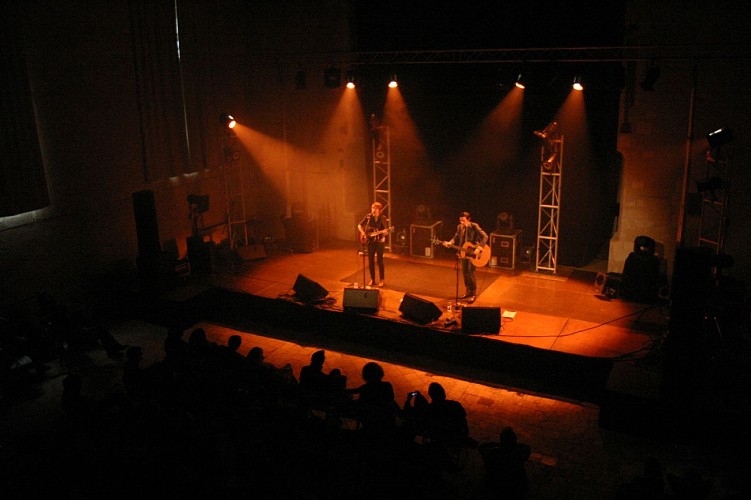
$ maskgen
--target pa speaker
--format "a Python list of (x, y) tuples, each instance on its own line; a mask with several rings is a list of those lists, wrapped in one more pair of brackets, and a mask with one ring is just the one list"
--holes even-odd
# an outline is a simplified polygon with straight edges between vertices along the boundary
[(462, 332), (470, 334), (499, 334), (501, 326), (501, 307), (462, 307)]
[(161, 252), (161, 248), (155, 201), (154, 192), (150, 190), (145, 190), (132, 193), (138, 245), (138, 255), (143, 258), (153, 257), (157, 255)]
[(295, 290), (295, 296), (299, 301), (308, 303), (319, 302), (326, 298), (329, 292), (319, 284), (299, 273), (293, 287), (294, 292)]
[(377, 312), (379, 305), (379, 290), (375, 289), (355, 288), (345, 288), (344, 292), (343, 303), (344, 310), (352, 312), (373, 313)]
[(399, 310), (405, 318), (409, 319), (421, 324), (427, 324), (436, 320), (441, 316), (442, 312), (435, 304), (431, 302), (407, 293), (404, 296), (400, 305)]

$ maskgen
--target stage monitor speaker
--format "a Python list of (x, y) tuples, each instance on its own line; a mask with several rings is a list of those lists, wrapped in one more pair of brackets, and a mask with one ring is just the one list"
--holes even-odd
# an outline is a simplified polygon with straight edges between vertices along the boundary
[(308, 278), (301, 274), (298, 274), (297, 278), (293, 287), (294, 292), (295, 290), (295, 296), (300, 302), (310, 303), (319, 302), (326, 298), (329, 292), (326, 289), (316, 282)]
[(344, 288), (343, 306), (345, 311), (367, 313), (376, 313), (379, 307), (379, 290), (375, 289), (357, 288)]
[(437, 320), (441, 316), (442, 312), (434, 303), (407, 293), (404, 296), (400, 305), (399, 310), (405, 318), (409, 319), (421, 324), (427, 324)]
[(469, 334), (499, 334), (501, 327), (501, 307), (462, 307), (462, 332)]
[(596, 276), (593, 287), (595, 294), (604, 295), (609, 298), (614, 298), (620, 295), (621, 291), (621, 274), (612, 272), (605, 273), (600, 271)]

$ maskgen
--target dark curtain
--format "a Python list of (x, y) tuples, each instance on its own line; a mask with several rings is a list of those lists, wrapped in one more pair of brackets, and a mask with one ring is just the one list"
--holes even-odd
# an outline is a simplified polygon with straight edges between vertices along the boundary
[(178, 61), (175, 21), (175, 0), (129, 0), (135, 70), (142, 145), (142, 156), (144, 180), (150, 182), (164, 179), (191, 171), (189, 159), (179, 60)]
[(217, 72), (212, 55), (217, 53), (211, 49), (217, 46), (214, 35), (217, 3), (200, 0), (178, 0), (178, 12), (182, 68), (188, 136), (190, 143), (190, 159), (193, 171), (220, 166), (222, 162), (219, 138), (219, 120), (220, 110), (216, 110), (215, 95)]
[(0, 217), (19, 214), (42, 208), (50, 204), (31, 94), (24, 49), (20, 28), (22, 22), (16, 1), (2, 2), (0, 9)]

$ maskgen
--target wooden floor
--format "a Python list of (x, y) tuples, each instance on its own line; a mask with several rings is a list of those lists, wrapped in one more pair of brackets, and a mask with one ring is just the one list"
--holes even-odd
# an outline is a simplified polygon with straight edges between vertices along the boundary
[[(503, 314), (501, 330), (496, 334), (481, 334), (486, 338), (502, 342), (526, 345), (538, 349), (609, 359), (646, 357), (655, 344), (659, 344), (667, 323), (667, 311), (664, 306), (632, 303), (618, 298), (609, 299), (601, 295), (594, 285), (595, 272), (559, 266), (557, 273), (535, 272), (529, 264), (521, 264), (515, 269), (483, 267), (483, 279), (491, 281), (472, 306), (499, 307)], [(283, 249), (268, 248), (260, 252), (243, 252), (250, 258), (237, 267), (216, 266), (211, 278), (214, 286), (266, 298), (290, 298), (297, 277), (301, 274), (319, 284), (329, 292), (329, 309), (344, 312), (343, 303), (344, 290), (354, 284), (342, 281), (344, 277), (361, 274), (364, 260), (357, 244), (336, 241), (321, 244), (315, 251), (308, 253), (293, 253)], [(455, 287), (438, 296), (428, 296), (406, 291), (389, 289), (388, 280), (379, 293), (380, 306), (375, 316), (392, 321), (409, 322), (398, 310), (406, 292), (430, 302), (442, 311), (441, 318), (427, 326), (443, 331), (462, 333), (462, 311), (454, 312), (456, 323), (448, 325), (446, 307), (456, 296)], [(428, 258), (386, 252), (386, 275), (389, 276), (389, 264), (396, 260), (423, 265), (454, 267), (455, 257), (447, 251)], [(426, 273), (416, 273), (413, 281), (415, 291), (420, 289)]]

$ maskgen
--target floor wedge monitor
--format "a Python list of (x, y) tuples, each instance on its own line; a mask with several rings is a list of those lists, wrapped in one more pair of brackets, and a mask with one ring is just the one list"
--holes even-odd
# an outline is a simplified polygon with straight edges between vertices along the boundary
[(501, 307), (463, 307), (461, 311), (462, 316), (462, 320), (461, 324), (463, 333), (472, 334), (499, 334), (501, 327)]
[(363, 313), (376, 313), (379, 307), (379, 289), (355, 288), (348, 288), (344, 288), (343, 305), (345, 311)]
[(441, 316), (442, 312), (434, 303), (408, 293), (404, 295), (399, 310), (405, 318), (421, 324), (427, 324), (436, 320)]
[(310, 303), (319, 302), (326, 298), (329, 292), (326, 289), (316, 282), (299, 273), (293, 287), (296, 299), (301, 302)]

